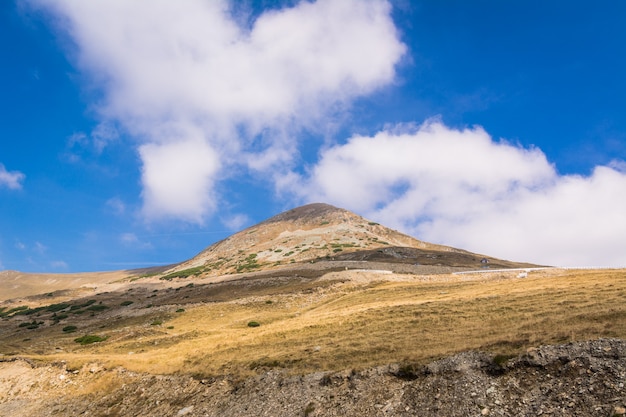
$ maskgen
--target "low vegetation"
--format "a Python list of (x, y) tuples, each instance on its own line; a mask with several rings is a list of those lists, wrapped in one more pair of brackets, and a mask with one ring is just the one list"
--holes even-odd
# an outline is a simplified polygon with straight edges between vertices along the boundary
[(108, 337), (107, 336), (101, 337), (103, 336), (93, 335), (87, 335), (74, 339), (75, 342), (84, 345), (105, 341)]
[(257, 254), (255, 253), (251, 253), (253, 254), (248, 255), (245, 259), (236, 266), (236, 272), (241, 273), (241, 272), (250, 271), (257, 269), (260, 266), (256, 258), (257, 258)]
[(109, 308), (108, 306), (100, 304), (96, 305), (92, 305), (86, 308), (88, 309), (85, 310), (96, 312), (105, 310)]
[(191, 276), (197, 276), (204, 272), (205, 269), (203, 265), (198, 267), (195, 267), (179, 271), (173, 272), (169, 274), (165, 275), (160, 278), (162, 280), (172, 280), (176, 278), (187, 278)]

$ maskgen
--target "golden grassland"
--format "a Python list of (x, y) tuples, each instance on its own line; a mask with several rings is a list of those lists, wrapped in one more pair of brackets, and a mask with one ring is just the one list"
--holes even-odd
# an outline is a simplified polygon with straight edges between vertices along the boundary
[[(467, 276), (405, 277), (390, 282), (388, 275), (368, 273), (369, 279), (332, 283), (316, 280), (314, 285), (269, 294), (261, 285), (257, 291), (247, 291), (245, 298), (232, 298), (213, 302), (165, 306), (155, 311), (104, 322), (92, 330), (107, 337), (106, 341), (80, 347), (72, 340), (78, 336), (42, 332), (39, 342), (35, 333), (29, 340), (5, 340), (5, 351), (38, 360), (51, 361), (66, 360), (70, 366), (78, 367), (85, 363), (98, 362), (108, 367), (121, 366), (131, 370), (161, 374), (174, 373), (194, 374), (203, 377), (221, 374), (246, 375), (274, 368), (284, 369), (293, 373), (365, 368), (378, 365), (401, 362), (419, 364), (466, 350), (480, 350), (502, 355), (518, 354), (533, 346), (607, 337), (626, 338), (626, 270), (549, 270), (530, 273), (527, 278), (518, 278), (515, 273), (493, 273)], [(333, 274), (337, 277), (358, 272), (347, 271)], [(260, 322), (260, 327), (248, 327), (250, 321)]]

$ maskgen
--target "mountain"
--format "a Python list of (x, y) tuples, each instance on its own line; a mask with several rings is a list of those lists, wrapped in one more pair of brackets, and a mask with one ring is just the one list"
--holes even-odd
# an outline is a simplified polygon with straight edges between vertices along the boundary
[(176, 266), (167, 272), (171, 276), (186, 271), (195, 275), (208, 274), (214, 275), (268, 270), (295, 264), (334, 261), (370, 261), (469, 268), (480, 268), (486, 261), (491, 266), (505, 268), (534, 266), (501, 260), (446, 246), (424, 242), (366, 219), (347, 210), (321, 203), (313, 203), (286, 211), (246, 229), (210, 246), (191, 259)]
[[(626, 305), (623, 301), (626, 284), (625, 270), (566, 270), (554, 268), (530, 269), (527, 274), (499, 269), (524, 265), (420, 241), (336, 207), (314, 203), (282, 213), (211, 246), (187, 262), (171, 268), (79, 274), (25, 274), (13, 271), (0, 272), (0, 415), (23, 416), (133, 415), (224, 416), (331, 416), (396, 415), (400, 416), (533, 415), (572, 415), (599, 416), (626, 415), (623, 381), (626, 374)], [(486, 269), (467, 276), (450, 271)]]
[(312, 276), (320, 276), (329, 271), (341, 269), (383, 269), (403, 273), (447, 273), (457, 270), (478, 269), (488, 267), (492, 269), (533, 267), (537, 265), (502, 260), (446, 246), (424, 242), (364, 218), (347, 210), (321, 203), (314, 203), (288, 210), (233, 235), (208, 247), (193, 258), (172, 266), (147, 268), (140, 270), (63, 274), (25, 273), (17, 271), (0, 271), (0, 283), (3, 287), (3, 299), (8, 299), (69, 290), (74, 295), (91, 291), (95, 288), (115, 289), (123, 280), (152, 277), (168, 280), (193, 276), (203, 279), (242, 273), (251, 274), (291, 269)]

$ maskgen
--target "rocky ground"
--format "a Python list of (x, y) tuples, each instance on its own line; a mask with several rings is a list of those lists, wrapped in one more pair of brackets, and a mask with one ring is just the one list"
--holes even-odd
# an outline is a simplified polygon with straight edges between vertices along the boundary
[(13, 416), (236, 416), (424, 416), (618, 416), (626, 414), (626, 340), (602, 339), (594, 341), (539, 347), (515, 358), (492, 357), (478, 352), (466, 352), (420, 367), (409, 363), (388, 365), (371, 369), (295, 376), (272, 370), (247, 379), (236, 379), (224, 376), (207, 379), (199, 379), (185, 375), (156, 375), (138, 374), (122, 369), (104, 369), (97, 364), (90, 364), (76, 370), (68, 369), (67, 364), (37, 365), (18, 359), (0, 363), (0, 415)]

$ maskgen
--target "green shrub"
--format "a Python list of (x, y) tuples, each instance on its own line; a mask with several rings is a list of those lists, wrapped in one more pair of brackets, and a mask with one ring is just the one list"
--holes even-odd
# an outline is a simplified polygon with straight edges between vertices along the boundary
[(181, 308), (180, 308), (176, 310), (176, 313), (181, 313), (185, 311), (185, 309)]
[(59, 322), (61, 320), (65, 319), (69, 317), (68, 314), (57, 314), (59, 315), (55, 315), (53, 318), (55, 322)]
[(248, 322), (247, 326), (250, 327), (259, 327), (260, 325), (260, 323), (255, 321), (252, 321)]
[(100, 305), (92, 305), (87, 308), (87, 310), (92, 311), (102, 311), (108, 309), (109, 307), (105, 305)]
[(170, 273), (160, 278), (162, 280), (171, 280), (175, 278), (186, 278), (190, 276), (196, 276), (200, 274), (204, 271), (204, 267), (202, 266), (198, 266), (200, 267), (196, 267), (183, 270)]
[(161, 320), (155, 320), (150, 324), (153, 326), (155, 326), (162, 325), (163, 321)]
[(54, 304), (50, 305), (45, 309), (48, 311), (53, 312), (57, 312), (65, 309), (71, 306), (69, 305), (71, 304), (63, 303), (57, 303), (59, 304)]
[(242, 272), (246, 270), (252, 270), (258, 268), (259, 266), (256, 259), (257, 258), (257, 254), (256, 253), (252, 253), (246, 258), (245, 259), (242, 264), (237, 265), (236, 270), (238, 273)]
[(74, 339), (75, 342), (84, 345), (100, 342), (104, 341), (109, 337), (105, 336), (103, 337), (95, 335), (87, 335)]
[(26, 309), (22, 309), (18, 311), (15, 312), (14, 315), (32, 315), (36, 313), (38, 313), (46, 309), (46, 307), (40, 307), (34, 308), (32, 309), (27, 307)]
[(36, 329), (41, 325), (45, 323), (42, 321), (38, 322), (34, 320), (31, 322), (24, 322), (18, 325), (20, 326), (17, 327), (23, 328), (32, 329)]
[(66, 326), (61, 330), (66, 333), (71, 333), (76, 331), (77, 329), (77, 327), (73, 325), (68, 325), (70, 326)]
[(5, 311), (4, 312), (5, 308), (2, 308), (2, 310), (0, 310), (0, 317), (7, 317), (11, 315), (15, 315), (18, 312), (26, 310), (30, 310), (28, 306), (18, 306)]
[(70, 306), (70, 311), (78, 310), (82, 308), (88, 307), (95, 303), (98, 300), (92, 299), (80, 304)]

